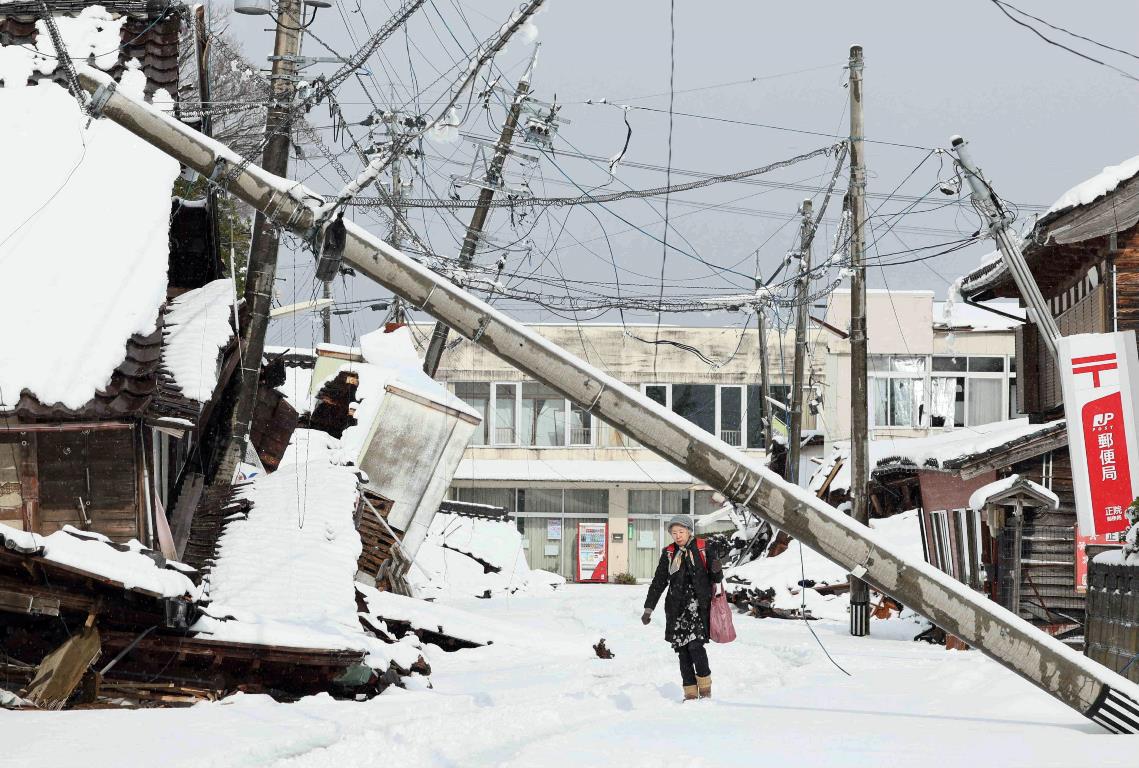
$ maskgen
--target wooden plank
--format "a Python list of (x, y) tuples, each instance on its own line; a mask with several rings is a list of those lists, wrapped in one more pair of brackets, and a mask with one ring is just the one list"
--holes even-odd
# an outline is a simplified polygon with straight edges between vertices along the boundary
[(8, 590), (0, 589), (0, 611), (4, 611), (29, 615), (37, 615), (60, 616), (60, 599), (30, 595)]
[(78, 633), (73, 635), (62, 645), (43, 659), (38, 667), (24, 697), (41, 709), (58, 710), (64, 705), (81, 681), (85, 673), (100, 656), (101, 644), (99, 632), (95, 627), (85, 627)]

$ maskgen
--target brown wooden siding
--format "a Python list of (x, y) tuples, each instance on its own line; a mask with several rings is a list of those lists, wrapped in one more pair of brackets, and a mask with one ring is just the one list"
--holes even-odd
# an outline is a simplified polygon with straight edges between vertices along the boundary
[[(1062, 396), (1058, 368), (1041, 339), (1036, 324), (1026, 323), (1016, 329), (1016, 351), (1018, 363), (1017, 393), (1023, 412), (1030, 414), (1041, 414), (1062, 404)], [(1061, 334), (1066, 336), (1084, 333), (1101, 333), (1110, 330), (1109, 294), (1105, 285), (1099, 284), (1072, 307), (1056, 318)]]
[[(1133, 228), (1127, 232), (1119, 234), (1117, 241), (1118, 251), (1113, 255), (1116, 272), (1117, 310), (1119, 330), (1139, 330), (1139, 230)], [(1111, 279), (1108, 275), (1105, 282)]]
[[(139, 489), (137, 481), (135, 430), (124, 429), (111, 431), (69, 432), (44, 432), (37, 435), (38, 449), (39, 508), (36, 530), (43, 534), (50, 534), (68, 524), (102, 533), (117, 541), (139, 538)], [(91, 525), (84, 523), (79, 508), (81, 498)]]

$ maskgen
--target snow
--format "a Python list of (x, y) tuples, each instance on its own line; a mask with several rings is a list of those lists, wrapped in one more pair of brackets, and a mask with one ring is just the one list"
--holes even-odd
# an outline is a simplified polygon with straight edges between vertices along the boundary
[(77, 530), (69, 526), (46, 536), (24, 531), (0, 524), (0, 547), (5, 540), (23, 549), (42, 548), (43, 559), (92, 573), (121, 584), (128, 590), (143, 590), (166, 597), (197, 597), (199, 588), (181, 571), (187, 567), (180, 563), (169, 569), (160, 567), (149, 557), (141, 552), (141, 544), (128, 551), (121, 551), (112, 546), (107, 538), (95, 533)]
[(1122, 183), (1139, 174), (1139, 156), (1135, 156), (1117, 165), (1105, 167), (1100, 173), (1071, 188), (1052, 204), (1046, 215), (1087, 204), (1113, 191)]
[(692, 475), (670, 463), (658, 460), (527, 459), (493, 459), (473, 458), (468, 455), (460, 463), (454, 479), (458, 481), (478, 480), (551, 482), (660, 483), (690, 484), (697, 482)]
[(962, 301), (935, 302), (933, 308), (934, 328), (940, 330), (969, 330), (978, 332), (989, 331), (1007, 331), (1012, 330), (1024, 324), (1025, 310), (1015, 302), (989, 302), (985, 305), (1022, 319), (1016, 320), (1002, 316)]
[[(848, 620), (849, 594), (822, 595), (813, 588), (806, 589), (803, 595), (798, 584), (803, 579), (813, 580), (818, 587), (847, 581), (849, 572), (794, 539), (785, 551), (775, 557), (758, 559), (739, 567), (726, 569), (725, 576), (744, 579), (751, 583), (744, 585), (726, 583), (728, 590), (733, 592), (742, 587), (756, 589), (773, 588), (776, 592), (774, 606), (781, 609), (798, 609), (805, 596), (807, 607), (815, 617), (844, 621)], [(870, 520), (871, 527), (892, 550), (902, 556), (920, 561), (924, 559), (917, 510), (911, 510), (886, 518)]]
[[(75, 17), (55, 15), (55, 24), (73, 61), (84, 61), (90, 59), (99, 69), (108, 70), (117, 65), (120, 46), (120, 30), (126, 19), (125, 14), (115, 19), (101, 6), (94, 5), (83, 8)], [(0, 47), (0, 79), (6, 88), (23, 87), (34, 72), (49, 76), (58, 66), (58, 57), (45, 21), (39, 19), (36, 23), (37, 34), (34, 46), (15, 45)]]
[(969, 499), (969, 509), (979, 510), (984, 507), (988, 499), (1006, 492), (1012, 488), (1019, 482), (1041, 496), (1048, 499), (1054, 509), (1059, 506), (1059, 497), (1049, 489), (1026, 478), (1022, 480), (1019, 474), (1013, 474), (1005, 478), (1000, 479), (979, 488), (972, 493)]
[(278, 391), (285, 396), (288, 401), (299, 414), (311, 413), (314, 403), (314, 399), (310, 392), (314, 370), (313, 368), (285, 365), (285, 382), (277, 387)]
[[(563, 577), (540, 570), (531, 570), (528, 565), (521, 535), (512, 521), (488, 520), (438, 512), (433, 518), (426, 538), (416, 553), (414, 564), (407, 576), (418, 597), (433, 598), (447, 594), (480, 597), (486, 595), (544, 592), (566, 582)], [(498, 572), (487, 572), (483, 563), (498, 568)]]
[[(1062, 422), (1061, 420), (1040, 424), (1029, 424), (1027, 417), (939, 433), (921, 438), (874, 439), (870, 441), (870, 472), (882, 461), (893, 459), (909, 462), (919, 467), (939, 468), (944, 462), (992, 450), (1012, 441), (1049, 431)], [(834, 452), (819, 468), (812, 477), (809, 486), (810, 491), (817, 491), (833, 469), (834, 461), (843, 460), (842, 466), (829, 487), (831, 491), (846, 490), (850, 485), (850, 463), (846, 458), (849, 448), (844, 444), (836, 447)]]
[(234, 292), (233, 280), (228, 278), (214, 281), (180, 296), (172, 301), (164, 319), (163, 363), (181, 388), (183, 396), (205, 404), (211, 399), (218, 382), (220, 351), (228, 345), (234, 333), (231, 321)]
[[(503, 639), (485, 647), (432, 655), (431, 689), (421, 679), (365, 702), (338, 701), (321, 694), (288, 705), (248, 693), (184, 709), (25, 712), (0, 716), (0, 735), (18, 746), (12, 764), (61, 768), (152, 768), (157, 754), (168, 768), (362, 768), (396, 762), (418, 768), (453, 766), (541, 766), (548, 768), (614, 765), (641, 768), (669, 765), (729, 768), (765, 765), (853, 767), (891, 765), (1134, 766), (1134, 755), (1124, 737), (1111, 737), (1086, 719), (976, 651), (954, 651), (909, 640), (920, 627), (902, 620), (872, 621), (870, 637), (850, 638), (846, 621), (818, 621), (811, 624), (828, 652), (853, 676), (845, 676), (830, 664), (803, 622), (758, 620), (736, 615), (737, 642), (709, 646), (714, 699), (682, 704), (675, 655), (664, 641), (659, 614), (647, 628), (639, 622), (645, 586), (568, 585), (554, 593), (503, 600), (454, 599), (447, 604), (505, 628)], [(590, 647), (603, 636), (616, 656), (599, 660)]]
[[(367, 448), (367, 442), (386, 395), (385, 386), (392, 384), (410, 393), (477, 418), (480, 414), (424, 372), (409, 329), (402, 326), (388, 334), (382, 328), (360, 337), (360, 351), (365, 363), (352, 363), (331, 373), (329, 379), (345, 370), (352, 370), (359, 375), (355, 413), (356, 425), (346, 428), (340, 441), (347, 458), (358, 463)], [(326, 381), (322, 381), (313, 388), (317, 394)], [(319, 345), (318, 350), (329, 349), (332, 345)], [(345, 347), (337, 351), (354, 351)]]
[(352, 468), (336, 465), (337, 441), (324, 433), (297, 429), (276, 473), (258, 476), (244, 494), (254, 505), (247, 518), (230, 520), (220, 538), (218, 560), (209, 575), (207, 615), (191, 628), (220, 640), (308, 648), (363, 650), (368, 653), (367, 664), (384, 670), (393, 659), (406, 670), (421, 653), (411, 637), (390, 646), (365, 632), (358, 619), (354, 578), (362, 545), (352, 520), (357, 498), (357, 480)]
[[(0, 145), (5, 147), (5, 177), (20, 182), (0, 185), (0, 264), (6, 285), (21, 287), (7, 292), (0, 306), (0, 402), (11, 408), (26, 388), (45, 403), (80, 409), (109, 379), (125, 355), (125, 346), (132, 333), (152, 333), (166, 297), (170, 198), (179, 163), (107, 119), (88, 123), (67, 91), (50, 81), (24, 87), (18, 78), (0, 89)], [(140, 97), (146, 80), (140, 70), (130, 70), (124, 73), (120, 89)], [(12, 46), (0, 49), (0, 73), (11, 72)]]

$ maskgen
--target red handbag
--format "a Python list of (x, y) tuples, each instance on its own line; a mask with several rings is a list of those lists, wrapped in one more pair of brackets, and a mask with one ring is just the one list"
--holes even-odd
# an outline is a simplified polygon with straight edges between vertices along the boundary
[(725, 591), (721, 585), (720, 591), (712, 596), (710, 611), (710, 639), (717, 643), (729, 643), (736, 639), (736, 633), (734, 628), (731, 609), (727, 601)]

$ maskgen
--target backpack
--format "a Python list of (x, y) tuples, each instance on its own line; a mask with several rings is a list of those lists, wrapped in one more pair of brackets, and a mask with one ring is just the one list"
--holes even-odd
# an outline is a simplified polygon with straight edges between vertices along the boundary
[[(706, 543), (704, 539), (696, 538), (696, 543), (700, 558), (706, 571), (708, 569), (708, 565), (705, 552)], [(674, 557), (677, 551), (677, 545), (673, 543), (667, 546), (666, 550), (669, 554), (670, 560)]]

